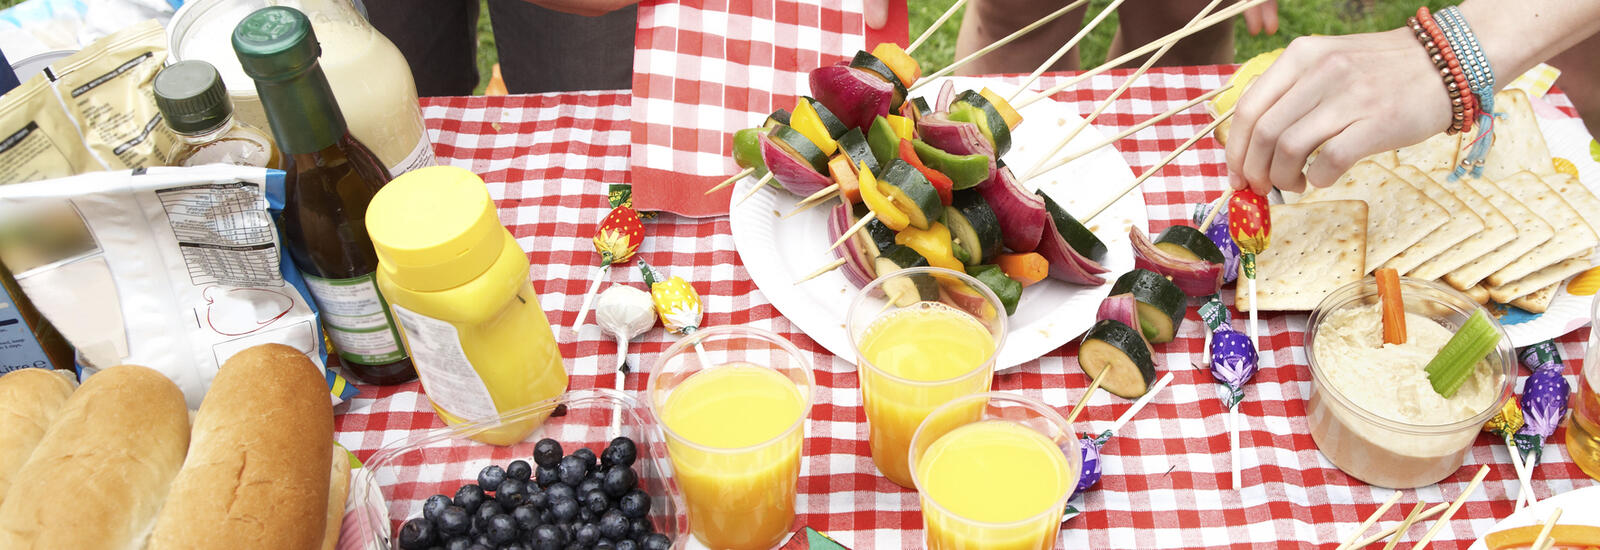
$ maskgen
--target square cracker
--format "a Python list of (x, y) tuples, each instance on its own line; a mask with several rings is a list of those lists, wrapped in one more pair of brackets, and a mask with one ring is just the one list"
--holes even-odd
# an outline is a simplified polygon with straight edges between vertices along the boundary
[(1555, 173), (1542, 176), (1543, 181), (1552, 188), (1575, 209), (1584, 219), (1591, 229), (1600, 235), (1600, 199), (1587, 187), (1575, 177), (1562, 173)]
[[(1364, 275), (1368, 214), (1368, 204), (1358, 200), (1327, 201), (1272, 205), (1270, 214), (1273, 224), (1270, 246), (1257, 256), (1257, 307), (1263, 311), (1307, 311), (1315, 308), (1326, 295), (1349, 283), (1360, 280)], [(1249, 311), (1249, 296), (1242, 284), (1236, 294), (1236, 307), (1241, 311)]]
[(1395, 269), (1402, 275), (1408, 274), (1411, 270), (1481, 232), (1485, 227), (1484, 220), (1451, 192), (1423, 172), (1410, 165), (1402, 165), (1394, 170), (1395, 174), (1423, 191), (1426, 195), (1448, 211), (1451, 215), (1447, 222), (1415, 244), (1389, 260), (1383, 266)]
[(1554, 173), (1551, 155), (1541, 132), (1529, 98), (1524, 91), (1516, 89), (1509, 89), (1495, 94), (1495, 109), (1497, 114), (1494, 124), (1494, 140), (1484, 163), (1482, 177), (1491, 181), (1500, 181), (1522, 171), (1530, 171), (1540, 175)]
[(1408, 272), (1408, 276), (1428, 280), (1437, 280), (1452, 272), (1510, 242), (1516, 238), (1517, 232), (1508, 217), (1483, 196), (1463, 181), (1452, 181), (1448, 179), (1449, 171), (1431, 173), (1432, 179), (1452, 193), (1473, 212), (1484, 220), (1484, 230), (1464, 240), (1451, 249), (1434, 257)]
[(1420, 143), (1398, 149), (1395, 156), (1399, 164), (1412, 165), (1425, 172), (1432, 172), (1450, 170), (1454, 168), (1459, 151), (1461, 134), (1451, 135), (1441, 132)]
[(1539, 270), (1580, 254), (1587, 256), (1587, 252), (1600, 244), (1600, 239), (1575, 209), (1536, 175), (1530, 172), (1521, 172), (1495, 184), (1535, 212), (1543, 215), (1546, 221), (1553, 228), (1554, 234), (1551, 238), (1490, 275), (1487, 280), (1491, 286), (1500, 286), (1523, 278)]
[(1525, 296), (1512, 300), (1509, 305), (1515, 306), (1531, 313), (1544, 313), (1553, 299), (1554, 295), (1562, 283), (1558, 282), (1545, 287)]
[(1489, 253), (1479, 257), (1444, 277), (1447, 283), (1459, 290), (1471, 287), (1550, 239), (1554, 234), (1554, 229), (1537, 214), (1490, 181), (1469, 177), (1458, 180), (1476, 190), (1503, 212), (1510, 221), (1516, 235), (1514, 239)]
[(1568, 259), (1548, 267), (1521, 279), (1499, 286), (1493, 286), (1489, 288), (1491, 298), (1495, 301), (1501, 303), (1507, 303), (1534, 293), (1551, 284), (1558, 284), (1570, 277), (1584, 271), (1590, 267), (1590, 262), (1586, 253), (1583, 257)]
[(1299, 202), (1311, 202), (1333, 200), (1362, 200), (1368, 204), (1368, 228), (1366, 234), (1365, 273), (1373, 271), (1447, 222), (1450, 216), (1448, 211), (1394, 173), (1373, 162), (1359, 162), (1331, 186), (1314, 190), (1303, 195)]

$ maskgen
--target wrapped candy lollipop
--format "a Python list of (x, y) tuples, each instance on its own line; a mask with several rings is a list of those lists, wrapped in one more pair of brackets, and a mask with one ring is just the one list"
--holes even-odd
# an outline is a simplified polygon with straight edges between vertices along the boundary
[[(1193, 220), (1204, 233), (1222, 253), (1224, 258), (1223, 275), (1223, 283), (1231, 283), (1237, 280), (1240, 258), (1240, 250), (1229, 234), (1227, 208), (1220, 208), (1227, 202), (1220, 200), (1215, 203), (1198, 205), (1194, 213)], [(1215, 219), (1208, 225), (1204, 225), (1208, 217)]]
[(1209, 365), (1212, 375), (1220, 383), (1217, 395), (1229, 412), (1227, 422), (1229, 434), (1233, 487), (1238, 488), (1242, 485), (1239, 449), (1239, 427), (1238, 404), (1244, 399), (1244, 387), (1258, 371), (1259, 359), (1253, 340), (1238, 332), (1232, 327), (1227, 308), (1216, 295), (1211, 295), (1198, 311), (1210, 330)]
[(626, 371), (626, 360), (630, 340), (651, 329), (656, 321), (656, 314), (651, 294), (628, 285), (614, 285), (600, 294), (596, 308), (596, 321), (603, 331), (613, 336), (617, 343), (618, 362), (617, 360), (618, 386), (620, 390), (622, 373)]
[(1564, 366), (1559, 353), (1552, 342), (1548, 340), (1522, 349), (1518, 355), (1521, 363), (1533, 371), (1524, 384), (1520, 402), (1525, 422), (1514, 438), (1530, 469), (1541, 461), (1544, 441), (1554, 433), (1565, 415), (1571, 388), (1564, 376)]
[(1519, 480), (1520, 488), (1515, 507), (1520, 510), (1533, 499), (1530, 474), (1522, 459), (1513, 438), (1516, 432), (1524, 426), (1524, 416), (1516, 399), (1508, 399), (1502, 407), (1500, 411), (1483, 426), (1482, 430), (1498, 437), (1507, 445), (1511, 461)]
[(575, 333), (582, 327), (593, 300), (601, 284), (606, 278), (612, 265), (629, 261), (637, 250), (643, 235), (643, 226), (638, 213), (628, 206), (617, 206), (600, 222), (593, 240), (596, 251), (601, 256), (601, 269), (586, 294), (573, 328)]
[(646, 283), (651, 289), (650, 293), (657, 313), (660, 317), (663, 325), (670, 333), (686, 336), (698, 330), (701, 325), (703, 314), (700, 298), (693, 286), (683, 279), (676, 276), (663, 280), (660, 274), (647, 263), (641, 260), (640, 267)]
[(1254, 347), (1258, 343), (1256, 295), (1256, 256), (1269, 246), (1271, 234), (1270, 209), (1266, 198), (1248, 189), (1234, 191), (1228, 202), (1227, 217), (1229, 233), (1241, 252), (1241, 266), (1247, 285), (1250, 323), (1248, 329), (1251, 343)]
[(1151, 389), (1118, 418), (1113, 425), (1096, 436), (1092, 436), (1086, 433), (1081, 436), (1080, 445), (1082, 464), (1079, 481), (1062, 518), (1063, 523), (1079, 514), (1083, 510), (1086, 491), (1096, 485), (1102, 476), (1101, 449), (1108, 440), (1128, 422), (1172, 381), (1173, 377), (1172, 373), (1167, 373), (1153, 385)]

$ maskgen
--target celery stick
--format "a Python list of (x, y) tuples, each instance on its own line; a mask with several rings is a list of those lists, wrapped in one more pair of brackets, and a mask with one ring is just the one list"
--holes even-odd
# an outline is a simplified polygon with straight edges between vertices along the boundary
[(1471, 374), (1474, 366), (1496, 347), (1502, 334), (1493, 328), (1481, 307), (1472, 314), (1469, 318), (1425, 368), (1432, 386), (1435, 391), (1446, 398), (1452, 397)]

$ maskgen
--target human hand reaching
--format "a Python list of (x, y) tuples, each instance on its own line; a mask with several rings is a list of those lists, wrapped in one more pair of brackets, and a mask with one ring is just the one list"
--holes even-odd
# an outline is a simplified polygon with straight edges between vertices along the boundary
[(866, 24), (868, 28), (876, 30), (884, 28), (887, 22), (889, 8), (888, 4), (890, 0), (864, 0), (864, 15)]
[(1250, 8), (1243, 13), (1246, 23), (1247, 30), (1251, 36), (1259, 35), (1262, 31), (1270, 35), (1275, 35), (1279, 27), (1277, 0), (1271, 0)]
[[(1302, 37), (1293, 41), (1281, 57), (1245, 90), (1238, 102), (1225, 149), (1231, 185), (1264, 194), (1274, 187), (1300, 192), (1308, 181), (1317, 188), (1330, 185), (1358, 160), (1373, 153), (1417, 143), (1449, 126), (1452, 111), (1449, 97), (1435, 67), (1408, 28), (1385, 32), (1329, 37)], [(1307, 159), (1315, 150), (1316, 159), (1308, 168)]]

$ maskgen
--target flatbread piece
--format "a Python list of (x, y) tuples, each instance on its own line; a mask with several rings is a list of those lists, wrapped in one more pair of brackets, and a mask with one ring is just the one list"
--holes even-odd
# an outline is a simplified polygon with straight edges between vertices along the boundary
[(1462, 134), (1451, 135), (1441, 132), (1420, 143), (1398, 149), (1396, 153), (1397, 162), (1402, 165), (1412, 165), (1425, 172), (1447, 171), (1454, 168), (1460, 146), (1460, 141)]
[(1551, 155), (1541, 132), (1529, 98), (1526, 93), (1518, 89), (1509, 89), (1495, 94), (1495, 108), (1497, 115), (1494, 125), (1494, 141), (1484, 161), (1482, 178), (1497, 182), (1525, 170), (1541, 175), (1555, 173)]
[(1568, 174), (1560, 173), (1542, 175), (1543, 181), (1558, 193), (1582, 216), (1591, 229), (1600, 235), (1600, 200), (1592, 191), (1576, 178)]
[(1501, 286), (1493, 286), (1489, 288), (1491, 298), (1495, 301), (1501, 303), (1508, 303), (1519, 298), (1532, 294), (1551, 284), (1558, 284), (1570, 277), (1582, 272), (1591, 266), (1586, 254), (1585, 257), (1568, 259), (1552, 266), (1543, 269), (1526, 277)]
[(1463, 178), (1461, 181), (1481, 194), (1503, 212), (1510, 221), (1516, 235), (1512, 241), (1446, 275), (1443, 279), (1458, 290), (1469, 288), (1551, 238), (1554, 234), (1552, 227), (1537, 214), (1511, 196), (1492, 182), (1477, 178)]
[(1483, 218), (1476, 214), (1463, 202), (1443, 186), (1414, 166), (1402, 165), (1393, 170), (1395, 174), (1416, 187), (1451, 214), (1447, 222), (1385, 263), (1384, 267), (1393, 268), (1403, 275), (1484, 230), (1485, 226)]
[(1365, 273), (1373, 271), (1447, 222), (1450, 216), (1448, 211), (1394, 173), (1373, 162), (1359, 162), (1331, 186), (1303, 194), (1300, 203), (1333, 200), (1364, 200), (1368, 206), (1368, 226), (1366, 234)]
[(1490, 275), (1487, 280), (1491, 286), (1500, 286), (1523, 278), (1541, 269), (1590, 250), (1600, 243), (1600, 239), (1575, 209), (1536, 175), (1530, 172), (1521, 172), (1495, 184), (1536, 213), (1541, 214), (1554, 230), (1554, 236)]
[(1549, 305), (1553, 300), (1554, 295), (1562, 283), (1557, 282), (1525, 296), (1513, 300), (1508, 304), (1532, 313), (1543, 313), (1547, 310)]
[(1485, 229), (1459, 243), (1455, 247), (1427, 261), (1410, 271), (1407, 275), (1416, 278), (1428, 280), (1437, 280), (1452, 272), (1510, 242), (1516, 238), (1517, 232), (1508, 218), (1488, 200), (1463, 181), (1449, 181), (1449, 171), (1431, 173), (1433, 180), (1447, 189), (1484, 220)]
[[(1262, 311), (1308, 311), (1314, 309), (1326, 295), (1351, 282), (1359, 281), (1364, 275), (1366, 243), (1369, 216), (1367, 203), (1359, 200), (1335, 200), (1272, 205), (1270, 213), (1273, 224), (1272, 243), (1257, 258), (1257, 307)], [(1241, 283), (1236, 294), (1236, 307), (1241, 311), (1249, 311), (1250, 304), (1245, 285)]]

